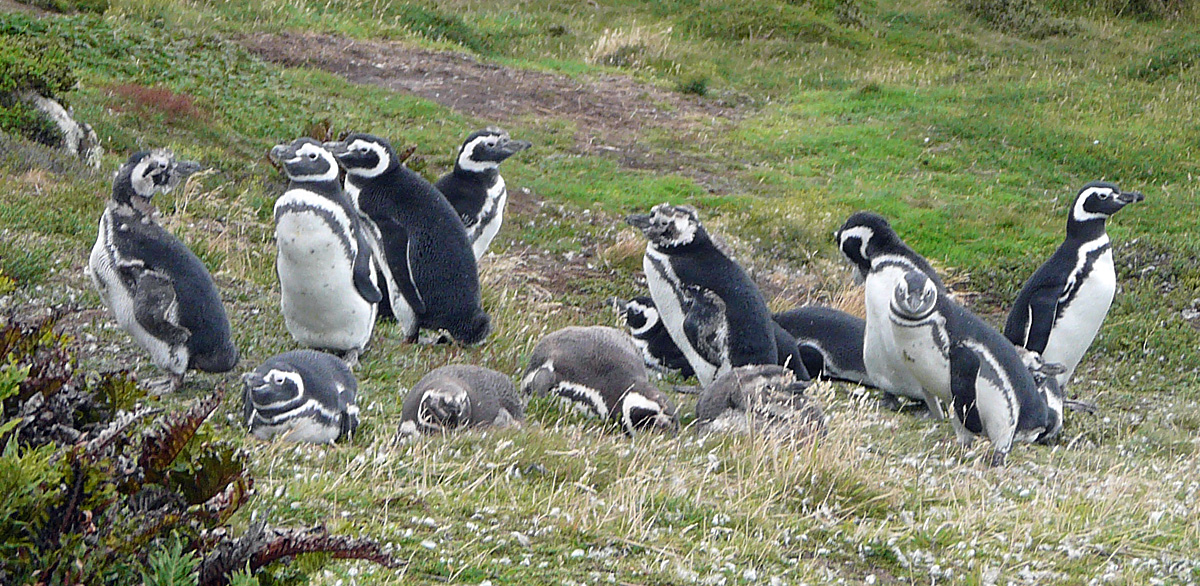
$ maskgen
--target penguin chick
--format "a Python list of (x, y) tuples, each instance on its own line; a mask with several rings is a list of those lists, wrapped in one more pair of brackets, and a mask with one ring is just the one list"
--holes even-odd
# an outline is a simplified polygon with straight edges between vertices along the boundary
[(1126, 206), (1145, 199), (1141, 193), (1121, 190), (1116, 184), (1102, 182), (1087, 183), (1078, 193), (1067, 220), (1066, 238), (1052, 256), (1031, 277), (1019, 293), (1006, 321), (1004, 334), (1012, 343), (1040, 354), (1048, 362), (1062, 364), (1066, 369), (1056, 377), (1058, 386), (1065, 389), (1082, 358), (1095, 338), (1110, 308), (1116, 292), (1116, 275), (1109, 236), (1106, 232), (1106, 221)]
[(531, 147), (531, 143), (523, 140), (512, 140), (507, 132), (498, 128), (490, 127), (470, 134), (459, 148), (453, 170), (440, 178), (434, 185), (452, 205), (465, 226), (476, 260), (481, 259), (501, 227), (507, 196), (506, 184), (499, 172), (499, 164), (514, 154)]
[(634, 343), (642, 353), (644, 360), (649, 367), (661, 370), (677, 371), (684, 377), (694, 377), (694, 371), (684, 355), (671, 338), (662, 322), (651, 298), (647, 296), (638, 296), (625, 303), (621, 311)]
[(761, 433), (773, 436), (803, 439), (825, 435), (825, 423), (822, 409), (803, 393), (808, 384), (795, 379), (795, 374), (789, 369), (776, 365), (751, 365), (736, 368), (723, 375), (703, 391), (696, 405), (697, 431), (702, 434), (729, 432), (734, 433)]
[(678, 426), (675, 407), (665, 395), (649, 382), (642, 357), (628, 336), (616, 329), (600, 326), (563, 328), (542, 338), (534, 348), (529, 364), (522, 377), (521, 392), (527, 395), (546, 396), (552, 394), (572, 403), (589, 414), (618, 423), (628, 436), (643, 430), (676, 431)]
[(239, 358), (224, 306), (208, 269), (187, 247), (161, 226), (151, 199), (157, 194), (168, 192), (201, 167), (198, 163), (176, 160), (169, 150), (154, 150), (135, 153), (119, 168), (114, 177), (111, 197), (100, 219), (97, 239), (89, 257), (87, 272), (100, 295), (101, 300), (119, 324), (149, 355), (154, 364), (168, 373), (168, 379), (154, 383), (155, 390), (175, 390), (181, 383), (186, 370), (192, 369), (210, 372), (226, 372), (234, 368)]
[(355, 432), (359, 422), (359, 410), (356, 404), (357, 382), (346, 362), (333, 355), (312, 350), (296, 350), (273, 356), (253, 371), (243, 375), (243, 420), (255, 437), (264, 440), (280, 437), (288, 441), (319, 443), (331, 443)]
[(524, 420), (524, 405), (509, 377), (489, 369), (471, 365), (449, 365), (434, 370), (425, 375), (408, 393), (403, 403), (402, 420), (399, 431), (402, 438), (420, 434), (443, 433), (465, 428), (519, 426)]

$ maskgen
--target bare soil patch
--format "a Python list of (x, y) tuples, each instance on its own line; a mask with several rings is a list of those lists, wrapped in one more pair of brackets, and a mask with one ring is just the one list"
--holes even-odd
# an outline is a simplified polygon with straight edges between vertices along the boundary
[(485, 62), (463, 53), (424, 50), (396, 42), (358, 40), (326, 35), (303, 33), (262, 33), (240, 39), (241, 44), (264, 60), (291, 67), (310, 67), (337, 74), (352, 82), (379, 86), (429, 99), (457, 111), (504, 126), (526, 116), (570, 120), (576, 125), (576, 146), (580, 153), (615, 157), (621, 165), (631, 168), (677, 173), (693, 178), (713, 192), (728, 192), (732, 186), (718, 173), (721, 162), (675, 151), (649, 151), (638, 141), (647, 129), (669, 129), (686, 135), (687, 129), (741, 117), (743, 108), (727, 106), (714, 100), (673, 92), (620, 75), (599, 75), (583, 81), (556, 74), (512, 68)]

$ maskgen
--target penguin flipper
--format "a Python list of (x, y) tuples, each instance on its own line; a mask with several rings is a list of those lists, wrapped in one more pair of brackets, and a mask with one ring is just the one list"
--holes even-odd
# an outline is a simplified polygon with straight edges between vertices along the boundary
[(793, 335), (775, 321), (771, 320), (775, 342), (777, 348), (778, 362), (793, 371), (797, 380), (804, 381), (812, 381), (812, 375), (808, 370), (798, 346), (798, 342)]
[(172, 346), (179, 346), (185, 344), (192, 334), (189, 330), (172, 321), (178, 315), (178, 303), (172, 279), (164, 274), (153, 270), (146, 270), (136, 277), (136, 290), (134, 294), (134, 316), (138, 323), (151, 335), (166, 342)]
[(797, 352), (807, 372), (812, 376), (820, 377), (829, 375), (825, 372), (824, 357), (819, 348), (809, 343), (805, 343), (797, 345)]
[(1031, 351), (1041, 353), (1045, 351), (1057, 314), (1059, 302), (1059, 293), (1058, 289), (1043, 288), (1036, 291), (1029, 301), (1025, 341), (1023, 347)]
[(980, 359), (974, 351), (961, 345), (954, 345), (950, 351), (950, 386), (953, 399), (952, 406), (955, 418), (968, 430), (977, 434), (982, 433), (983, 429), (976, 402), (976, 383), (980, 366)]
[(355, 222), (356, 227), (355, 234), (357, 245), (357, 249), (353, 264), (353, 280), (355, 287), (364, 300), (370, 303), (379, 303), (384, 296), (376, 283), (372, 281), (373, 273), (371, 247), (364, 234), (365, 227), (359, 222)]
[[(399, 291), (404, 300), (417, 316), (423, 315), (426, 311), (424, 304), (420, 298), (413, 279), (409, 263), (409, 241), (406, 230), (397, 224), (389, 222), (386, 226), (386, 240), (383, 244), (385, 257), (387, 261), (387, 269), (391, 274), (393, 283)], [(391, 300), (393, 307), (397, 304), (395, 300)]]
[(686, 337), (703, 359), (711, 364), (720, 365), (724, 362), (722, 354), (726, 333), (724, 301), (711, 292), (696, 286), (689, 286), (683, 307), (684, 317), (682, 326)]

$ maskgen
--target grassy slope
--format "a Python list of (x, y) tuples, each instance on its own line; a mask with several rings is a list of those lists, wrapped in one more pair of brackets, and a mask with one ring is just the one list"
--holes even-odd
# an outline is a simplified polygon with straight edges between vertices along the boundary
[[(413, 560), (405, 579), (421, 583), (688, 583), (694, 580), (825, 582), (986, 582), (995, 575), (1029, 581), (1144, 583), (1150, 577), (1197, 579), (1200, 545), (1196, 510), (1198, 333), (1181, 318), (1200, 286), (1194, 223), (1197, 71), (1170, 57), (1197, 54), (1194, 26), (1077, 17), (1078, 35), (1037, 41), (997, 34), (939, 1), (864, 3), (861, 28), (841, 25), (829, 10), (780, 4), (722, 14), (715, 4), (455, 2), (421, 8), (370, 2), (118, 2), (104, 19), (0, 20), (5, 29), (60, 36), (73, 47), (84, 83), (72, 97), (77, 113), (95, 125), (111, 154), (101, 174), (30, 171), (27, 154), (5, 157), (0, 176), (8, 186), (0, 213), (0, 268), (27, 285), (9, 298), (98, 303), (80, 271), (107, 188), (107, 173), (131, 149), (167, 144), (218, 169), (159, 202), (169, 223), (218, 272), (248, 366), (292, 344), (282, 325), (272, 271), (270, 209), (281, 182), (262, 155), (274, 141), (294, 137), (326, 117), (339, 129), (365, 129), (419, 145), (432, 173), (444, 169), (460, 136), (482, 123), (420, 100), (373, 88), (349, 87), (328, 74), (259, 64), (224, 37), (285, 27), (469, 48), (504, 64), (558, 71), (587, 79), (593, 42), (608, 30), (650, 30), (661, 46), (635, 75), (663, 86), (706, 77), (712, 98), (739, 103), (748, 116), (736, 121), (695, 121), (676, 132), (644, 135), (649, 149), (675, 149), (707, 161), (742, 189), (715, 198), (687, 179), (626, 170), (607, 159), (575, 157), (570, 121), (531, 117), (509, 129), (538, 148), (505, 165), (509, 188), (526, 187), (551, 204), (505, 225), (509, 251), (534, 250), (484, 263), (485, 300), (501, 330), (483, 348), (412, 348), (398, 343), (392, 326), (382, 326), (359, 372), (367, 422), (353, 444), (332, 449), (245, 443), (254, 455), (260, 497), (248, 509), (281, 522), (326, 521), (334, 531), (362, 532), (392, 541)], [(1072, 417), (1060, 446), (1018, 449), (1003, 472), (984, 468), (986, 442), (965, 453), (952, 446), (948, 428), (874, 410), (869, 399), (849, 388), (818, 388), (832, 416), (830, 436), (813, 449), (746, 440), (626, 439), (599, 425), (535, 402), (529, 428), (391, 447), (400, 393), (432, 367), (454, 361), (474, 362), (516, 375), (539, 335), (569, 323), (612, 323), (603, 299), (636, 292), (635, 262), (618, 252), (602, 255), (569, 295), (539, 295), (545, 277), (526, 266), (626, 240), (619, 215), (665, 200), (698, 202), (721, 234), (737, 233), (736, 249), (761, 268), (779, 265), (814, 275), (812, 297), (829, 297), (846, 287), (827, 236), (854, 208), (885, 212), (913, 246), (950, 271), (993, 312), (1060, 240), (1065, 207), (1080, 183), (1104, 177), (1144, 191), (1148, 201), (1123, 213), (1112, 226), (1123, 290), (1073, 391), (1104, 406), (1101, 417)], [(80, 332), (92, 369), (125, 365), (128, 341), (98, 317)], [(399, 583), (401, 577), (335, 564), (317, 582)], [(147, 99), (122, 84), (166, 87), (194, 102)], [(200, 376), (188, 395), (234, 378)], [(216, 434), (240, 437), (233, 423), (218, 422)]]

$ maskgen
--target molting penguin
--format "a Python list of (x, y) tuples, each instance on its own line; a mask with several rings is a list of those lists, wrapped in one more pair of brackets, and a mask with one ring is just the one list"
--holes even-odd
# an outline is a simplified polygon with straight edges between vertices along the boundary
[(778, 365), (749, 365), (736, 368), (721, 376), (701, 394), (696, 407), (698, 433), (730, 432), (739, 433), (758, 432), (776, 436), (805, 439), (825, 432), (825, 423), (822, 409), (802, 393), (808, 385), (795, 379), (795, 373), (789, 369)]
[(629, 300), (623, 307), (622, 313), (634, 343), (640, 350), (647, 365), (653, 368), (678, 371), (684, 377), (694, 376), (694, 372), (687, 359), (674, 342), (663, 324), (651, 297), (640, 296)]
[(336, 356), (312, 350), (296, 350), (277, 355), (265, 361), (253, 371), (243, 375), (243, 419), (252, 434), (260, 439), (269, 440), (282, 434), (283, 439), (290, 441), (320, 443), (331, 443), (355, 432), (359, 422), (359, 410), (356, 404), (357, 383), (348, 365)]
[(461, 344), (481, 343), (491, 332), (490, 318), (482, 309), (477, 267), (464, 226), (452, 207), (435, 187), (415, 172), (401, 165), (389, 142), (379, 137), (357, 133), (338, 143), (326, 143), (347, 173), (346, 183), (357, 188), (359, 206), (377, 225), (392, 281), (406, 303), (400, 303), (397, 297), (391, 297), (393, 309), (406, 305), (413, 311), (411, 320), (396, 313), (408, 338), (415, 341), (421, 328), (444, 329)]
[(1014, 442), (1044, 441), (1058, 432), (1062, 422), (1062, 401), (1055, 388), (1039, 385), (1032, 369), (1043, 372), (1045, 367), (1024, 359), (1015, 347), (995, 329), (951, 299), (922, 270), (909, 270), (896, 285), (890, 308), (898, 348), (914, 374), (930, 392), (947, 399), (953, 408), (951, 420), (960, 444), (969, 448), (975, 435), (987, 435), (995, 447), (991, 465), (1002, 465)]
[(400, 437), (407, 437), (422, 433), (428, 434), (448, 432), (459, 428), (492, 427), (501, 428), (520, 424), (524, 419), (524, 405), (508, 376), (486, 368), (470, 365), (449, 365), (434, 370), (427, 374), (410, 390), (403, 403)]
[(909, 270), (919, 270), (927, 274), (939, 292), (944, 292), (944, 286), (928, 262), (904, 243), (882, 216), (868, 212), (859, 212), (852, 215), (835, 234), (841, 252), (853, 264), (857, 280), (864, 283), (866, 316), (863, 349), (863, 362), (870, 380), (884, 391), (884, 400), (894, 404), (896, 395), (924, 402), (933, 416), (939, 419), (945, 416), (936, 398), (924, 390), (919, 382), (909, 371), (893, 340), (889, 309), (896, 285)]
[(542, 338), (535, 347), (521, 383), (522, 393), (540, 396), (557, 395), (592, 415), (617, 422), (629, 436), (640, 430), (675, 430), (677, 426), (675, 407), (662, 392), (649, 382), (643, 359), (627, 335), (615, 329), (601, 326), (563, 328)]
[(865, 320), (833, 308), (808, 306), (774, 314), (772, 319), (796, 339), (800, 356), (808, 373), (817, 377), (852, 382), (868, 386), (875, 386), (867, 373), (863, 360), (863, 347), (866, 325)]
[(312, 138), (301, 138), (289, 144), (278, 145), (271, 150), (270, 156), (279, 163), (290, 180), (288, 188), (277, 200), (274, 207), (276, 244), (278, 249), (276, 265), (281, 289), (281, 303), (287, 329), (297, 341), (309, 347), (346, 353), (346, 360), (353, 365), (370, 340), (376, 318), (376, 305), (383, 297), (377, 285), (370, 245), (364, 226), (339, 182), (339, 168), (332, 154)]
[(1122, 192), (1114, 183), (1092, 182), (1084, 186), (1077, 194), (1067, 222), (1066, 238), (1049, 260), (1036, 271), (1019, 293), (1005, 325), (1004, 334), (1013, 344), (1041, 354), (1045, 361), (1065, 365), (1065, 371), (1057, 377), (1059, 386), (1065, 388), (1073, 373), (1097, 334), (1111, 305), (1116, 289), (1116, 277), (1110, 241), (1105, 229), (1107, 219), (1131, 203), (1142, 201), (1145, 196), (1136, 192)]
[(500, 163), (518, 152), (530, 148), (531, 142), (520, 140), (512, 140), (507, 132), (498, 128), (490, 127), (470, 134), (459, 148), (454, 169), (439, 179), (434, 185), (447, 199), (464, 223), (476, 260), (481, 258), (500, 229), (507, 196), (505, 181), (498, 171)]
[(752, 364), (776, 364), (779, 356), (775, 335), (776, 327), (759, 290), (740, 266), (718, 249), (701, 225), (695, 210), (685, 206), (672, 206), (665, 203), (656, 206), (647, 214), (628, 216), (627, 222), (642, 231), (648, 240), (643, 265), (651, 295), (663, 323), (673, 340), (686, 357), (702, 386), (709, 386), (717, 377), (735, 367)]
[(161, 226), (151, 200), (156, 193), (167, 192), (200, 167), (197, 163), (175, 160), (170, 150), (154, 150), (135, 153), (116, 171), (111, 198), (99, 222), (98, 237), (89, 257), (88, 272), (104, 303), (120, 325), (150, 356), (153, 363), (169, 373), (165, 390), (175, 390), (181, 383), (184, 372), (189, 369), (224, 373), (237, 365), (239, 353), (232, 339), (230, 324), (216, 287), (206, 267), (189, 249)]

